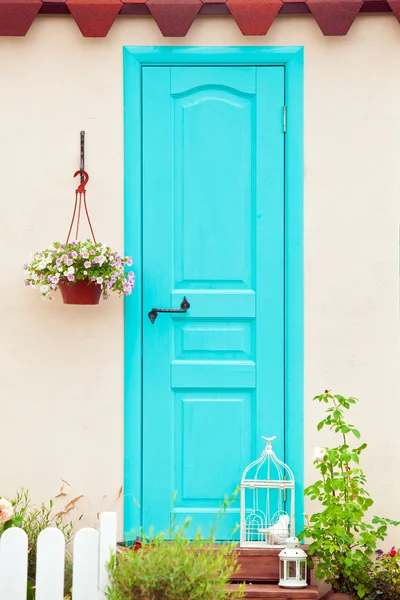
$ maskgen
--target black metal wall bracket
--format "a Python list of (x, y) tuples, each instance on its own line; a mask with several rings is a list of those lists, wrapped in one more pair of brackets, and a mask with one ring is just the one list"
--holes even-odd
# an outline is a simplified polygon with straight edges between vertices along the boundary
[(82, 130), (80, 133), (80, 182), (83, 183), (84, 179), (83, 171), (85, 170), (85, 131)]
[(180, 306), (182, 307), (179, 309), (168, 309), (152, 308), (150, 312), (149, 311), (148, 316), (153, 325), (158, 315), (158, 313), (186, 313), (190, 307), (190, 303), (188, 301), (186, 297), (184, 297), (182, 302)]

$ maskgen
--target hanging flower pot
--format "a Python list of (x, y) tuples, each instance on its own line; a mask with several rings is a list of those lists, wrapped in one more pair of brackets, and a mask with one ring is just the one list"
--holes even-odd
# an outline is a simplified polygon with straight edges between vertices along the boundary
[(38, 289), (44, 298), (51, 300), (54, 293), (59, 287), (65, 304), (93, 305), (98, 304), (101, 294), (104, 299), (108, 299), (112, 291), (122, 295), (130, 295), (134, 289), (135, 277), (133, 271), (125, 272), (125, 267), (133, 265), (131, 257), (122, 257), (108, 246), (88, 240), (83, 241), (77, 241), (67, 244), (56, 242), (49, 248), (35, 253), (30, 263), (25, 266), (25, 278), (26, 284)]
[(101, 286), (97, 283), (91, 282), (87, 279), (70, 283), (68, 280), (64, 279), (59, 281), (58, 286), (60, 290), (64, 304), (87, 305), (94, 305), (99, 304), (100, 297), (102, 292)]
[[(30, 263), (25, 265), (25, 283), (40, 290), (43, 298), (51, 300), (52, 294), (59, 286), (64, 304), (87, 305), (98, 305), (101, 295), (107, 300), (111, 292), (116, 292), (120, 295), (130, 295), (134, 288), (135, 276), (132, 271), (126, 273), (125, 268), (132, 265), (132, 257), (123, 257), (108, 246), (97, 242), (94, 236), (87, 209), (85, 185), (90, 177), (83, 171), (84, 181), (76, 190), (75, 204), (73, 216), (66, 243), (54, 242), (52, 246), (46, 249), (35, 253)], [(76, 239), (78, 235), (82, 200), (84, 205), (93, 240), (77, 241), (68, 242), (76, 214), (77, 212)], [(79, 174), (78, 170), (75, 175)]]

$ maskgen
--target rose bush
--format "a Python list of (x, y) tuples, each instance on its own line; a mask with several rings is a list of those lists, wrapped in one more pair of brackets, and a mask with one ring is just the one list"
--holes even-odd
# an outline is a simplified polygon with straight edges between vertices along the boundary
[(315, 578), (331, 585), (334, 591), (347, 594), (356, 599), (364, 598), (371, 590), (372, 584), (370, 571), (374, 564), (372, 558), (378, 540), (385, 540), (389, 526), (398, 526), (400, 522), (367, 514), (374, 503), (366, 488), (366, 477), (360, 466), (360, 460), (367, 444), (358, 442), (360, 434), (357, 428), (346, 420), (346, 412), (358, 402), (357, 398), (333, 394), (328, 390), (313, 399), (327, 405), (325, 418), (317, 425), (317, 430), (327, 429), (338, 435), (338, 444), (332, 447), (318, 447), (314, 450), (313, 461), (318, 473), (317, 481), (305, 489), (305, 495), (318, 502), (319, 510), (311, 516), (299, 538), (310, 541), (308, 552), (311, 567), (315, 558), (316, 562)]

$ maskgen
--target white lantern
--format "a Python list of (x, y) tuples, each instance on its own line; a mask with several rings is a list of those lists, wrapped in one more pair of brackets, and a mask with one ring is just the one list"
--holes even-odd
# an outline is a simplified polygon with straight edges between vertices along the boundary
[(294, 535), (294, 479), (292, 471), (287, 465), (277, 458), (272, 448), (274, 438), (265, 438), (266, 446), (259, 459), (250, 464), (243, 473), (241, 482), (240, 511), (240, 547), (285, 547), (286, 539)]
[(287, 588), (302, 588), (307, 586), (307, 554), (301, 549), (299, 540), (295, 537), (291, 537), (287, 539), (285, 549), (279, 553), (280, 565), (280, 575), (279, 586)]

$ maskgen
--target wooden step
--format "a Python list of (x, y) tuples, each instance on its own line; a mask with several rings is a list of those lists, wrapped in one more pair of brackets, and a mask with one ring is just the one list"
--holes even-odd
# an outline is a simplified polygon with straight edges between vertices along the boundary
[[(248, 600), (269, 599), (274, 600), (316, 600), (318, 597), (318, 590), (317, 586), (309, 586), (305, 588), (296, 589), (284, 588), (274, 584), (246, 584), (245, 589), (245, 598)], [(227, 587), (228, 591), (233, 591), (238, 588), (238, 584), (232, 584)]]
[(277, 583), (279, 580), (279, 553), (283, 548), (238, 548), (234, 551), (238, 553), (238, 562), (239, 568), (232, 578), (232, 582), (244, 581), (249, 582), (266, 582)]

